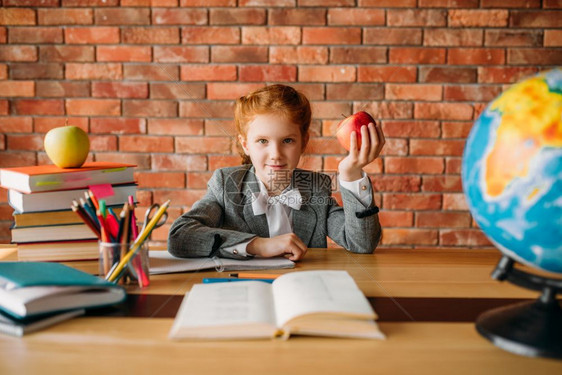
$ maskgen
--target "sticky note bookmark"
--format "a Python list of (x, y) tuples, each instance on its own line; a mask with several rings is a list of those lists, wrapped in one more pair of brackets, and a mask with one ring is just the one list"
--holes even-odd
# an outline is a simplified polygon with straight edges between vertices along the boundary
[(92, 192), (94, 194), (96, 198), (100, 199), (114, 195), (114, 192), (111, 184), (100, 184), (96, 185), (89, 185), (88, 187)]

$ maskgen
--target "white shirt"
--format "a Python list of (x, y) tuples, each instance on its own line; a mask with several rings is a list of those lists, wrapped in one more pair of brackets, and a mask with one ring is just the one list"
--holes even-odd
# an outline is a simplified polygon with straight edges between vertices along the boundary
[[(265, 211), (270, 237), (270, 238), (284, 234), (293, 232), (292, 223), (292, 213), (293, 209), (282, 203), (276, 202), (272, 208)], [(366, 173), (364, 171), (361, 179), (349, 182), (341, 180), (338, 175), (338, 180), (341, 187), (348, 190), (367, 208), (372, 202), (372, 188)], [(232, 254), (249, 257), (254, 256), (246, 252), (247, 245), (254, 239), (247, 241), (222, 249)], [(263, 183), (258, 180), (261, 193), (268, 195), (267, 189)]]

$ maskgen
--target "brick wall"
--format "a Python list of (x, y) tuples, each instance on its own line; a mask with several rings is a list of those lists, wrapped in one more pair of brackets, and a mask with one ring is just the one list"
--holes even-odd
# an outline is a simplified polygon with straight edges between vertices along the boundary
[[(240, 164), (233, 144), (233, 99), (266, 83), (287, 83), (308, 94), (313, 106), (312, 137), (302, 166), (316, 170), (334, 171), (345, 153), (334, 138), (334, 130), (342, 115), (362, 109), (381, 119), (388, 142), (382, 158), (366, 168), (376, 188), (384, 229), (383, 246), (490, 246), (470, 216), (462, 193), (460, 167), (464, 142), (473, 122), (488, 102), (512, 82), (562, 62), (562, 0), (400, 0), (388, 1), (364, 0), (2, 0), (0, 11), (0, 167), (49, 163), (41, 143), (47, 130), (63, 125), (66, 120), (90, 132), (92, 159), (136, 163), (141, 207), (172, 198), (171, 219), (175, 218), (204, 195), (207, 180), (216, 168)], [(9, 241), (12, 209), (6, 204), (6, 190), (0, 190), (0, 243)], [(153, 240), (165, 240), (167, 227), (155, 232)]]

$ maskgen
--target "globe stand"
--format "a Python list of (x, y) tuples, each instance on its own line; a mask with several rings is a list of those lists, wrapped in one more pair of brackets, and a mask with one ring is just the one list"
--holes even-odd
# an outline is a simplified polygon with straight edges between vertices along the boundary
[(487, 311), (479, 316), (476, 322), (476, 330), (495, 345), (505, 350), (522, 355), (536, 357), (546, 357), (558, 359), (562, 359), (562, 310), (559, 303), (556, 299), (556, 294), (562, 290), (562, 280), (553, 279), (532, 274), (513, 268), (514, 260), (504, 255), (492, 273), (493, 278), (500, 281), (506, 280), (521, 287), (542, 292), (541, 296), (536, 301), (520, 303)]

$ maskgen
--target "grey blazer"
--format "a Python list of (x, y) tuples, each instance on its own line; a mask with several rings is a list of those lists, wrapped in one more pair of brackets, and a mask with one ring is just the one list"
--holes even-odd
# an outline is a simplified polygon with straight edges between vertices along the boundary
[[(260, 191), (253, 165), (243, 165), (216, 170), (209, 182), (206, 195), (192, 206), (191, 210), (175, 220), (170, 229), (168, 241), (168, 252), (178, 257), (202, 257), (217, 256), (241, 259), (246, 257), (232, 254), (221, 249), (247, 241), (257, 236), (269, 238), (269, 230), (265, 214), (254, 215), (251, 203), (254, 198), (254, 193)], [(373, 204), (367, 208), (348, 190), (341, 188), (344, 207), (339, 206), (331, 194), (331, 178), (325, 174), (298, 169), (293, 172), (292, 186), (298, 188), (303, 199), (303, 203), (300, 210), (293, 210), (293, 231), (307, 247), (322, 248), (327, 246), (327, 236), (334, 240), (337, 244), (355, 253), (373, 253), (381, 237), (381, 229), (377, 214), (379, 209)]]

